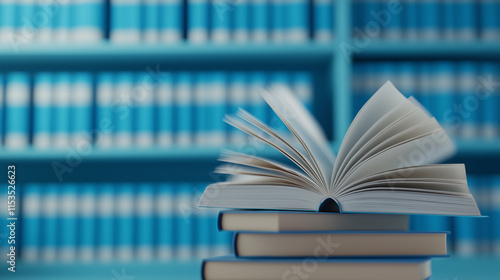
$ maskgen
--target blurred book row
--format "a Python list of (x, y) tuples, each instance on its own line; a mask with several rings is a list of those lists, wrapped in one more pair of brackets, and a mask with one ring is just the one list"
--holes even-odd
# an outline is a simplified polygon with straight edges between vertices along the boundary
[(313, 95), (312, 76), (307, 72), (232, 72), (187, 72), (169, 73), (125, 72), (107, 73), (66, 72), (29, 74), (20, 72), (11, 72), (0, 78), (5, 78), (5, 120), (0, 120), (0, 131), (4, 131), (4, 146), (9, 149), (21, 149), (30, 146), (40, 149), (64, 149), (70, 145), (74, 146), (93, 144), (103, 148), (118, 147), (185, 146), (204, 145), (215, 146), (239, 143), (247, 138), (244, 134), (231, 129), (222, 120), (227, 113), (234, 113), (240, 108), (244, 108), (261, 119), (269, 121), (272, 115), (261, 96), (262, 90), (277, 84), (287, 85), (293, 89), (310, 109)]
[(33, 41), (60, 42), (76, 41), (95, 42), (105, 40), (108, 36), (112, 42), (167, 42), (171, 43), (186, 40), (197, 42), (211, 41), (216, 42), (258, 42), (277, 41), (302, 42), (311, 40), (328, 41), (333, 38), (333, 0), (296, 0), (292, 1), (272, 0), (126, 0), (35, 1), (31, 0), (0, 2), (0, 42), (16, 44)]
[(400, 1), (380, 0), (353, 0), (353, 37), (367, 39), (377, 37), (388, 39), (422, 39), (426, 40), (445, 39), (458, 39), (462, 40), (479, 39), (498, 39), (500, 34), (500, 19), (498, 15), (500, 11), (500, 2), (493, 0), (463, 0), (459, 1), (445, 0), (440, 1), (432, 0), (415, 1), (411, 0)]
[(198, 199), (206, 185), (197, 183), (146, 183), (134, 184), (86, 183), (84, 184), (29, 184), (22, 187), (22, 200), (18, 208), (21, 213), (19, 218), (21, 222), (17, 230), (20, 256), (24, 261), (51, 262), (93, 261), (171, 259), (186, 259), (201, 258), (216, 254), (225, 254), (229, 252), (232, 234), (217, 231), (217, 211), (197, 208)]
[(407, 96), (414, 96), (437, 120), (449, 135), (464, 138), (500, 138), (500, 113), (498, 109), (500, 105), (500, 89), (497, 85), (500, 78), (500, 67), (497, 63), (464, 61), (460, 62), (441, 61), (425, 62), (402, 61), (400, 62), (366, 62), (354, 64), (353, 87), (353, 112), (357, 112), (369, 97), (371, 93), (386, 81), (391, 80), (401, 92)]

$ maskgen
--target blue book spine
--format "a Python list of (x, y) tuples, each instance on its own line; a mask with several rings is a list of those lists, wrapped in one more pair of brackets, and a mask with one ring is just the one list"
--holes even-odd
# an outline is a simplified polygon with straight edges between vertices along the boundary
[(53, 143), (55, 147), (59, 149), (63, 149), (67, 147), (70, 143), (70, 133), (71, 125), (70, 121), (71, 113), (70, 109), (71, 89), (71, 77), (70, 73), (66, 72), (61, 72), (56, 74), (55, 73), (54, 82), (54, 108), (53, 114), (54, 112), (53, 124), (54, 128)]
[(210, 35), (211, 41), (218, 43), (225, 43), (229, 41), (231, 33), (230, 26), (231, 19), (229, 13), (232, 12), (232, 5), (224, 1), (214, 1), (213, 6), (214, 4), (210, 17), (211, 20), (210, 25)]
[(401, 92), (407, 96), (412, 96), (416, 98), (417, 90), (416, 80), (416, 75), (417, 71), (414, 62), (404, 61), (399, 64), (398, 68), (399, 76), (398, 78)]
[(285, 27), (289, 21), (293, 21), (296, 19), (288, 19), (288, 14), (285, 12), (288, 12), (288, 7), (289, 3), (282, 0), (271, 0), (270, 5), (271, 13), (270, 11), (271, 29), (271, 39), (275, 42), (284, 42), (286, 34), (285, 31)]
[(261, 92), (266, 86), (266, 74), (263, 72), (254, 72), (249, 74), (249, 87), (248, 100), (249, 112), (257, 118), (262, 121), (266, 120), (267, 112), (267, 108), (265, 102), (261, 96)]
[(35, 39), (36, 31), (36, 27), (30, 27), (32, 17), (35, 11), (35, 0), (18, 0), (16, 4), (15, 21), (15, 34), (10, 35), (13, 40), (23, 44), (31, 42)]
[(187, 0), (188, 12), (188, 40), (191, 42), (195, 42), (199, 43), (208, 41), (209, 27), (209, 12), (211, 11), (209, 3), (209, 0)]
[(182, 0), (160, 0), (160, 12), (162, 16), (160, 18), (160, 40), (169, 43), (178, 42), (182, 40), (183, 28), (183, 4)]
[(134, 96), (136, 106), (134, 115), (135, 127), (135, 144), (139, 147), (152, 147), (154, 143), (154, 91), (146, 86), (151, 76), (147, 73), (141, 73), (137, 75), (135, 90), (134, 89), (135, 96)]
[(313, 84), (313, 78), (310, 72), (304, 72), (300, 71), (302, 72), (297, 72), (292, 74), (291, 78), (293, 86), (293, 90), (294, 92), (305, 107), (311, 112), (313, 112)]
[(175, 224), (176, 232), (175, 241), (176, 257), (181, 260), (185, 260), (193, 257), (194, 249), (193, 251), (194, 239), (194, 224), (193, 209), (194, 209), (192, 193), (192, 185), (188, 183), (180, 183), (175, 186)]
[(53, 30), (52, 31), (52, 40), (58, 42), (66, 42), (70, 41), (71, 11), (71, 5), (70, 1), (59, 1), (59, 7), (58, 12), (54, 12), (54, 15), (52, 21)]
[(442, 17), (443, 39), (452, 39), (456, 37), (456, 29), (457, 25), (455, 15), (455, 1), (453, 0), (442, 0), (440, 1), (442, 16)]
[[(477, 235), (477, 219), (470, 217), (455, 217), (455, 253), (462, 255), (472, 255), (477, 252), (476, 244), (478, 236)], [(478, 182), (477, 177), (469, 175), (467, 179), (469, 188), (474, 197), (476, 197), (477, 191), (477, 184)]]
[(232, 16), (232, 26), (233, 40), (236, 42), (243, 43), (248, 41), (250, 36), (250, 19), (249, 15), (250, 7), (250, 0), (239, 0), (235, 6), (233, 11), (230, 15)]
[(478, 130), (477, 124), (479, 112), (478, 113), (479, 105), (479, 101), (475, 95), (477, 70), (476, 67), (476, 63), (471, 61), (467, 61), (458, 63), (458, 94), (460, 109), (457, 116), (461, 119), (458, 129), (459, 136), (465, 138), (472, 138), (477, 136)]
[(207, 97), (208, 113), (209, 120), (208, 123), (209, 126), (208, 131), (208, 143), (212, 146), (220, 146), (226, 144), (226, 126), (223, 120), (226, 111), (227, 89), (227, 82), (228, 84), (227, 74), (223, 72), (213, 72), (210, 78), (210, 90)]
[(492, 216), (492, 201), (490, 191), (494, 184), (491, 176), (485, 176), (483, 175), (477, 178), (478, 181), (477, 190), (475, 198), (478, 206), (482, 215), (490, 218), (481, 218), (477, 219), (477, 253), (484, 254), (489, 254), (492, 247), (492, 238), (491, 233), (492, 229), (490, 220)]
[(384, 5), (382, 10), (378, 11), (375, 19), (385, 27), (383, 31), (383, 36), (388, 39), (401, 39), (403, 36), (403, 15), (404, 9), (402, 3), (399, 1), (384, 1)]
[(2, 6), (0, 10), (0, 42), (5, 43), (11, 42), (13, 38), (14, 31), (16, 19), (16, 0), (4, 0), (0, 2)]
[(64, 262), (72, 262), (76, 260), (77, 244), (77, 196), (78, 186), (74, 184), (65, 184), (60, 186), (59, 197), (60, 208), (58, 213), (60, 220), (60, 231), (58, 236), (60, 236), (59, 259)]
[(477, 20), (476, 9), (476, 5), (475, 0), (462, 0), (464, 1), (459, 1), (455, 4), (456, 10), (455, 19), (457, 31), (457, 38), (464, 40), (469, 40), (474, 39), (476, 35), (475, 33)]
[(97, 192), (97, 228), (98, 226), (97, 235), (97, 258), (102, 261), (108, 261), (112, 260), (114, 256), (115, 236), (115, 219), (114, 221), (116, 199), (115, 198), (115, 187), (111, 184), (106, 183), (99, 186), (99, 190)]
[(411, 0), (405, 0), (404, 5), (404, 13), (403, 20), (406, 38), (408, 39), (412, 39), (413, 40), (418, 38), (418, 12), (417, 1)]
[(5, 144), (7, 148), (14, 149), (20, 149), (28, 147), (29, 137), (29, 117), (30, 95), (30, 78), (27, 73), (13, 72), (6, 76), (6, 102), (5, 106), (6, 110), (5, 131)]
[(79, 260), (87, 262), (94, 261), (96, 258), (96, 250), (97, 246), (96, 233), (98, 232), (96, 215), (97, 213), (97, 185), (90, 183), (86, 183), (78, 187), (80, 188), (78, 199), (78, 229), (79, 237), (77, 248), (78, 253), (77, 253)]
[(136, 198), (137, 233), (137, 257), (141, 260), (151, 260), (154, 255), (154, 235), (155, 231), (154, 222), (154, 205), (155, 189), (153, 185), (149, 183), (143, 183), (138, 185), (138, 192)]
[(35, 11), (31, 18), (31, 22), (36, 26), (36, 30), (34, 36), (34, 40), (42, 42), (51, 42), (53, 39), (53, 22), (56, 17), (56, 11), (58, 11), (59, 6), (59, 2), (53, 1), (35, 1)]
[(368, 72), (369, 68), (367, 63), (359, 63), (353, 65), (353, 73), (354, 73), (352, 81), (353, 99), (353, 119), (368, 99), (368, 95), (366, 89), (366, 81), (371, 73)]
[(51, 73), (42, 72), (35, 75), (34, 80), (33, 107), (34, 105), (33, 114), (34, 114), (33, 121), (33, 147), (40, 149), (48, 149), (51, 145), (51, 128), (52, 98), (53, 100), (52, 91), (52, 87), (53, 77)]
[[(294, 0), (292, 1), (286, 1), (285, 10), (285, 32), (287, 41), (298, 42), (304, 42), (308, 40), (309, 34), (309, 5), (308, 0)], [(333, 29), (333, 19), (331, 24)]]
[[(481, 137), (488, 139), (493, 139), (500, 135), (500, 128), (497, 126), (500, 122), (500, 111), (497, 109), (500, 105), (500, 92), (497, 90), (492, 90), (492, 88), (487, 85), (482, 85), (478, 90), (476, 95), (480, 101), (481, 135)], [(500, 72), (500, 66), (499, 68), (495, 62), (484, 62), (481, 66), (481, 72), (480, 79), (488, 80), (489, 77), (495, 80)]]
[(196, 73), (194, 77), (195, 81), (194, 86), (194, 99), (195, 116), (196, 120), (195, 123), (196, 127), (194, 128), (195, 134), (195, 141), (196, 145), (203, 146), (208, 145), (209, 141), (208, 140), (211, 118), (210, 120), (209, 102), (211, 91), (208, 84), (210, 76), (210, 74), (203, 72), (199, 72), (201, 73)]
[(110, 39), (115, 42), (139, 42), (141, 38), (141, 0), (110, 0)]
[(116, 126), (116, 132), (113, 139), (115, 146), (124, 148), (125, 147), (131, 147), (133, 140), (133, 119), (134, 119), (132, 107), (132, 99), (131, 95), (133, 91), (134, 79), (134, 74), (129, 72), (121, 72), (116, 74), (115, 81), (114, 102), (115, 106), (113, 108), (113, 119)]
[(156, 99), (157, 112), (158, 116), (157, 119), (158, 123), (157, 128), (157, 145), (164, 147), (170, 146), (174, 143), (173, 139), (174, 109), (173, 105), (174, 103), (174, 90), (173, 75), (169, 74), (161, 81), (158, 87)]
[(121, 260), (130, 260), (133, 258), (134, 254), (133, 248), (135, 247), (134, 240), (134, 195), (134, 186), (128, 183), (117, 185), (116, 204), (116, 213), (117, 231), (115, 234), (117, 245), (117, 258)]
[(141, 26), (142, 40), (145, 42), (149, 42), (151, 43), (158, 42), (159, 38), (159, 31), (160, 15), (159, 10), (160, 4), (159, 0), (144, 0), (142, 3), (141, 18), (142, 22)]
[(492, 246), (494, 254), (500, 255), (500, 175), (492, 175), (493, 186), (490, 190), (491, 194), (492, 215), (490, 219), (491, 219), (492, 230), (493, 246)]
[(439, 2), (432, 0), (423, 0), (417, 3), (419, 10), (418, 9), (419, 16), (419, 23), (418, 21), (419, 36), (421, 39), (428, 40), (434, 40), (438, 39), (440, 31), (439, 18), (440, 20), (439, 9)]
[(250, 28), (251, 30), (251, 37), (254, 42), (264, 42), (268, 41), (269, 35), (268, 33), (270, 24), (269, 21), (269, 6), (266, 0), (250, 0), (251, 2), (250, 8), (251, 8), (250, 14), (251, 14), (250, 22), (251, 22)]
[(171, 260), (174, 256), (174, 231), (176, 231), (174, 223), (174, 186), (170, 183), (162, 183), (157, 186), (158, 190), (155, 199), (155, 207), (157, 231), (157, 243), (155, 246), (157, 250), (157, 257), (161, 260)]
[(112, 73), (98, 73), (96, 81), (97, 85), (96, 86), (96, 129), (99, 133), (96, 138), (95, 142), (98, 147), (111, 147), (113, 143), (112, 134), (114, 129), (112, 128), (116, 125), (113, 117), (113, 113), (114, 87), (114, 81)]
[(70, 1), (71, 37), (72, 41), (93, 42), (98, 42), (102, 40), (104, 35), (105, 5), (105, 0), (74, 0)]
[(432, 81), (431, 93), (433, 102), (430, 105), (429, 109), (438, 122), (449, 135), (453, 135), (453, 109), (455, 94), (455, 77), (454, 73), (455, 69), (453, 62), (437, 62), (433, 68), (434, 75), (431, 77)]
[[(213, 211), (207, 211), (207, 209), (198, 208), (196, 212), (195, 221), (196, 221), (195, 226), (196, 243), (195, 246), (195, 257), (202, 259), (207, 257), (211, 255), (211, 242), (210, 237), (213, 221), (211, 215)], [(206, 184), (198, 184), (196, 190), (196, 196), (194, 201), (198, 201), (201, 197), (206, 186)]]
[(480, 21), (481, 39), (490, 40), (499, 38), (500, 34), (500, 20), (498, 16), (499, 10), (499, 5), (500, 5), (499, 1), (493, 0), (479, 0), (479, 7), (481, 16), (480, 17)]
[(72, 89), (70, 98), (72, 113), (70, 132), (71, 143), (77, 150), (84, 151), (89, 150), (92, 143), (91, 133), (92, 127), (92, 87), (93, 83), (92, 74), (84, 72), (74, 73), (72, 79)]
[(432, 88), (433, 66), (433, 62), (422, 62), (418, 64), (418, 88), (417, 99), (421, 104), (425, 108), (431, 108), (433, 102), (431, 92)]
[[(269, 89), (272, 95), (272, 91), (280, 87), (286, 88), (291, 90), (290, 86), (291, 84), (291, 78), (289, 74), (285, 72), (280, 71), (278, 72), (273, 72), (269, 75), (268, 79), (269, 85)], [(278, 131), (287, 133), (286, 125), (280, 120), (270, 107), (271, 106), (266, 106), (266, 114), (268, 118), (263, 121)], [(295, 93), (297, 92), (292, 92)]]
[(176, 135), (176, 144), (180, 146), (187, 146), (191, 145), (193, 140), (192, 135), (193, 131), (192, 130), (193, 126), (192, 121), (193, 114), (192, 113), (193, 110), (191, 101), (193, 100), (192, 95), (192, 77), (191, 73), (186, 72), (182, 72), (176, 75), (175, 84), (175, 102), (176, 112), (175, 123), (177, 127), (175, 129)]
[(59, 233), (58, 222), (57, 217), (59, 213), (59, 208), (58, 210), (59, 203), (58, 192), (59, 186), (55, 184), (49, 184), (44, 187), (41, 204), (42, 205), (41, 209), (42, 221), (41, 234), (42, 238), (41, 245), (42, 250), (41, 255), (41, 259), (48, 262), (52, 262), (56, 260), (57, 254), (56, 247), (57, 249)]
[[(229, 107), (228, 109), (230, 114), (236, 114), (239, 108), (246, 109), (247, 105), (246, 99), (247, 95), (247, 75), (242, 72), (235, 72), (228, 74), (230, 75), (229, 80), (230, 80), (229, 85)], [(242, 145), (247, 142), (248, 139), (245, 133), (237, 129), (230, 129), (230, 138), (229, 142), (233, 145), (237, 146)]]
[(22, 233), (22, 252), (21, 252), (23, 261), (32, 262), (40, 260), (40, 256), (41, 236), (42, 228), (40, 210), (41, 212), (41, 196), (42, 192), (40, 184), (26, 184), (22, 190)]
[[(333, 31), (334, 27), (334, 4), (332, 0), (313, 0), (314, 16), (314, 29), (313, 34), (316, 41), (324, 42), (328, 42), (334, 39), (334, 35)], [(365, 9), (368, 9), (375, 1), (371, 0), (364, 3)], [(364, 20), (369, 18), (363, 14), (363, 15)]]

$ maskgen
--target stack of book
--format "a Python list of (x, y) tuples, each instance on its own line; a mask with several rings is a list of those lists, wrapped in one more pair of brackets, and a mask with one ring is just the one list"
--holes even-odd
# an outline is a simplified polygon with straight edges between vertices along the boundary
[(220, 213), (218, 222), (220, 230), (235, 231), (234, 244), (234, 256), (225, 256), (206, 259), (203, 265), (203, 278), (208, 280), (223, 279), (404, 279), (426, 279), (431, 276), (430, 257), (446, 256), (447, 252), (446, 240), (447, 232), (416, 232), (408, 231), (409, 215), (363, 214), (348, 214), (283, 211), (228, 211)]
[[(228, 181), (209, 185), (200, 200), (199, 206), (254, 210), (249, 212), (225, 212), (219, 218), (220, 229), (237, 231), (234, 240), (234, 256), (204, 260), (203, 271), (204, 279), (404, 279), (426, 279), (431, 276), (430, 257), (447, 256), (447, 232), (408, 232), (407, 214), (428, 214), (450, 216), (479, 216), (480, 212), (468, 187), (464, 164), (430, 164), (442, 160), (453, 154), (454, 146), (442, 128), (415, 99), (404, 97), (390, 82), (386, 82), (365, 104), (354, 119), (339, 149), (338, 155), (334, 155), (320, 126), (294, 95), (285, 88), (278, 86), (261, 95), (291, 132), (273, 130), (248, 112), (241, 110), (234, 116), (226, 116), (226, 122), (277, 149), (295, 165), (290, 166), (282, 162), (247, 154), (226, 151), (220, 158), (225, 164), (216, 169), (216, 173), (229, 174)], [(283, 212), (260, 212), (255, 210), (279, 210)], [(316, 213), (311, 211), (338, 213)], [(290, 212), (294, 210), (311, 212)]]

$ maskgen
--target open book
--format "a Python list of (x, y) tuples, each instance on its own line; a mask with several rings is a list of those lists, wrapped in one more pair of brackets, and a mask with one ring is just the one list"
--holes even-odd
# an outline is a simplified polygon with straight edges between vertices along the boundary
[(358, 113), (349, 128), (336, 157), (318, 123), (286, 87), (274, 87), (271, 92), (263, 91), (263, 97), (291, 133), (277, 132), (241, 108), (235, 116), (226, 116), (225, 121), (236, 128), (266, 143), (287, 157), (293, 166), (280, 162), (252, 155), (225, 150), (219, 159), (227, 164), (217, 167), (216, 172), (229, 175), (228, 181), (208, 185), (198, 206), (244, 209), (269, 209), (323, 211), (363, 213), (394, 213), (460, 215), (480, 215), (479, 209), (468, 189), (464, 164), (432, 164), (447, 158), (454, 153), (454, 145), (434, 118), (429, 115), (415, 99), (405, 97), (388, 81), (371, 97)]

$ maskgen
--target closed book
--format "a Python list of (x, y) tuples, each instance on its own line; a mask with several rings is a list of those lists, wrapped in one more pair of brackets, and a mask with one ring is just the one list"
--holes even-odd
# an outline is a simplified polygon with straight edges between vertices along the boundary
[(333, 231), (329, 232), (300, 232), (263, 233), (241, 232), (235, 234), (234, 245), (235, 256), (248, 257), (371, 257), (404, 257), (427, 256), (443, 256), (447, 254), (446, 238), (447, 232), (354, 232)]
[(159, 22), (160, 18), (159, 7), (160, 7), (159, 2), (161, 0), (146, 0), (142, 2), (141, 11), (141, 37), (142, 41), (152, 43), (158, 42), (159, 38)]
[(161, 260), (169, 260), (174, 258), (174, 219), (175, 215), (174, 210), (174, 186), (170, 183), (160, 183), (157, 187), (157, 191), (154, 204), (155, 210), (155, 216), (156, 218), (155, 223), (157, 226), (157, 241), (155, 245), (156, 251), (156, 257)]
[(157, 115), (156, 140), (158, 146), (165, 147), (171, 146), (174, 142), (174, 134), (173, 130), (174, 126), (174, 91), (173, 74), (165, 75), (165, 78), (161, 80), (156, 92), (155, 102)]
[(194, 73), (194, 88), (193, 90), (194, 96), (193, 96), (195, 112), (195, 125), (194, 129), (195, 133), (195, 141), (196, 145), (202, 146), (206, 146), (210, 143), (209, 139), (209, 135), (212, 124), (210, 103), (211, 93), (211, 89), (209, 88), (210, 74), (204, 72)]
[(458, 102), (462, 113), (459, 117), (461, 121), (458, 126), (458, 136), (465, 138), (473, 138), (478, 136), (479, 132), (478, 122), (479, 112), (479, 101), (475, 94), (476, 90), (477, 73), (477, 64), (473, 61), (463, 61), (458, 64), (457, 86)]
[(59, 4), (58, 13), (54, 12), (53, 18), (51, 21), (53, 29), (51, 37), (54, 42), (69, 42), (71, 37), (70, 29), (71, 25), (71, 5), (70, 1), (61, 1), (57, 3)]
[(398, 2), (388, 1), (383, 1), (383, 7), (380, 11), (376, 11), (375, 18), (381, 25), (385, 27), (383, 31), (383, 37), (388, 39), (395, 40), (403, 38), (403, 17), (404, 9), (402, 4), (399, 0)]
[(101, 261), (108, 261), (112, 260), (114, 256), (115, 240), (116, 240), (115, 233), (116, 229), (114, 224), (115, 208), (116, 201), (115, 194), (116, 192), (113, 184), (108, 183), (100, 185), (97, 194), (97, 225), (99, 229), (97, 232), (97, 259)]
[(52, 122), (52, 106), (53, 102), (52, 81), (53, 77), (52, 73), (42, 72), (35, 75), (34, 79), (33, 106), (33, 146), (38, 149), (48, 149), (51, 145)]
[(149, 81), (150, 77), (149, 73), (143, 72), (136, 75), (135, 86), (133, 92), (134, 96), (133, 97), (135, 105), (134, 112), (134, 141), (136, 146), (144, 148), (152, 147), (154, 143), (154, 100), (156, 88), (152, 86)]
[(174, 211), (175, 215), (174, 225), (175, 231), (175, 247), (176, 257), (181, 260), (185, 260), (193, 257), (194, 253), (193, 247), (195, 240), (193, 207), (193, 199), (192, 184), (188, 183), (180, 183), (175, 186), (175, 197), (174, 201), (175, 205)]
[(92, 116), (93, 82), (93, 78), (91, 74), (86, 72), (79, 72), (72, 75), (71, 93), (70, 100), (71, 115), (70, 134), (70, 142), (77, 150), (82, 151), (89, 150), (92, 143)]
[(192, 144), (193, 140), (193, 113), (192, 99), (193, 94), (192, 89), (192, 74), (188, 72), (180, 72), (175, 77), (174, 102), (176, 110), (176, 114), (174, 118), (174, 129), (176, 133), (175, 138), (175, 143), (180, 146), (188, 146)]
[(429, 109), (438, 122), (440, 123), (445, 131), (451, 135), (453, 135), (453, 108), (455, 101), (456, 84), (455, 79), (455, 68), (453, 62), (437, 62), (433, 68), (433, 74), (431, 78), (431, 93), (433, 101)]
[(212, 0), (211, 3), (213, 6), (212, 10), (210, 14), (210, 38), (212, 42), (221, 43), (227, 43), (230, 39), (230, 17), (229, 15), (231, 7), (231, 4), (223, 1), (214, 1)]
[[(308, 0), (291, 0), (289, 1), (284, 1), (285, 5), (285, 37), (287, 41), (296, 42), (307, 42), (309, 35), (309, 21), (310, 23), (309, 14), (309, 5)], [(333, 19), (331, 22), (331, 31), (333, 28)]]
[(455, 19), (457, 31), (457, 38), (461, 40), (470, 40), (476, 38), (477, 17), (476, 10), (477, 8), (475, 0), (464, 0), (456, 2), (455, 6), (456, 8)]
[(252, 41), (260, 43), (269, 41), (269, 25), (270, 27), (269, 18), (269, 6), (267, 0), (250, 0), (250, 16), (251, 14), (250, 23), (251, 35)]
[(218, 220), (219, 229), (229, 231), (255, 231), (270, 232), (293, 231), (334, 231), (338, 230), (349, 231), (401, 231), (408, 230), (409, 224), (409, 216), (403, 215), (371, 214), (344, 214), (313, 212), (281, 211), (221, 211)]
[[(328, 42), (332, 40), (334, 36), (333, 32), (334, 26), (334, 4), (332, 0), (313, 0), (314, 17), (313, 28), (313, 35), (315, 40), (321, 42)], [(374, 2), (374, 0), (368, 0), (369, 2), (365, 2), (366, 8)], [(368, 15), (363, 14), (363, 18), (367, 21), (368, 19)]]
[(455, 17), (455, 7), (454, 7), (456, 4), (454, 0), (441, 0), (443, 1), (439, 1), (440, 9), (442, 13), (442, 28), (443, 38), (448, 40), (456, 38), (457, 32), (456, 28), (457, 26), (457, 22), (455, 21), (459, 20)]
[(500, 72), (500, 68), (495, 62), (484, 62), (481, 66), (481, 71), (479, 79), (481, 82), (476, 95), (480, 101), (480, 110), (479, 114), (480, 122), (480, 137), (487, 139), (493, 139), (500, 136), (500, 127), (497, 125), (500, 121), (500, 111), (497, 109), (500, 105), (500, 91), (496, 90), (492, 90), (492, 88), (488, 86), (487, 80), (492, 79), (498, 79)]
[(120, 260), (131, 260), (134, 255), (134, 230), (135, 226), (134, 217), (134, 199), (135, 193), (133, 184), (128, 183), (118, 184), (117, 186), (115, 210), (116, 216), (116, 228), (117, 230), (115, 234), (116, 246), (116, 257)]
[[(286, 21), (289, 21), (288, 16), (286, 13), (288, 7), (288, 2), (281, 0), (270, 0), (271, 28), (271, 37), (272, 41), (277, 42), (283, 42), (285, 39), (285, 34), (286, 36), (285, 29)], [(292, 21), (292, 19), (289, 20)]]
[(104, 22), (106, 18), (105, 9), (105, 0), (71, 0), (70, 4), (71, 36), (71, 41), (90, 42), (98, 42), (102, 40), (104, 36), (104, 30), (105, 26)]
[(6, 110), (5, 129), (5, 146), (10, 149), (19, 149), (26, 148), (29, 143), (29, 131), (30, 123), (29, 125), (30, 89), (30, 78), (27, 73), (17, 72), (14, 72), (7, 74), (6, 79), (5, 106)]
[(299, 277), (306, 277), (311, 280), (318, 279), (325, 279), (338, 280), (342, 279), (357, 280), (365, 279), (380, 280), (397, 280), (401, 279), (412, 280), (422, 280), (430, 278), (431, 274), (430, 259), (426, 258), (382, 259), (377, 258), (363, 259), (296, 259), (292, 258), (284, 259), (247, 259), (237, 258), (233, 256), (224, 256), (214, 258), (204, 259), (202, 266), (202, 279), (206, 280), (227, 279), (239, 280), (248, 279), (260, 280), (271, 279), (302, 279)]
[(110, 0), (110, 40), (114, 42), (127, 42), (125, 43), (138, 42), (141, 40), (141, 0)]
[(418, 2), (413, 0), (404, 0), (403, 4), (404, 10), (403, 18), (404, 30), (405, 38), (409, 39), (414, 40), (418, 38)]
[[(248, 89), (247, 78), (247, 74), (243, 72), (233, 72), (229, 74), (228, 103), (229, 101), (228, 109), (230, 113), (235, 114), (240, 108), (247, 109), (247, 104), (246, 100)], [(233, 145), (244, 145), (247, 139), (247, 135), (239, 130), (231, 130), (230, 133), (230, 138), (229, 142)]]
[(76, 258), (77, 248), (77, 201), (78, 203), (77, 196), (78, 187), (75, 183), (60, 185), (59, 200), (59, 209), (58, 213), (60, 224), (59, 230), (56, 235), (60, 242), (58, 249), (58, 259), (64, 262), (74, 262)]
[(212, 10), (209, 4), (210, 0), (187, 0), (188, 13), (187, 17), (187, 37), (190, 42), (199, 43), (206, 42), (208, 39), (210, 23), (209, 20), (209, 15)]
[(250, 17), (249, 13), (251, 0), (239, 0), (236, 5), (234, 5), (233, 11), (229, 15), (233, 18), (231, 19), (232, 25), (232, 38), (235, 42), (240, 43), (244, 43), (248, 41), (250, 37)]
[(183, 27), (184, 29), (183, 18), (184, 12), (182, 0), (160, 0), (160, 14), (163, 16), (160, 16), (160, 41), (168, 43), (173, 43), (181, 41), (183, 37)]
[(97, 255), (96, 254), (97, 245), (96, 233), (98, 228), (97, 217), (98, 210), (97, 207), (98, 195), (97, 197), (98, 186), (92, 183), (86, 183), (79, 186), (78, 205), (78, 227), (79, 237), (77, 247), (77, 255), (79, 260), (86, 262), (90, 262), (96, 260)]
[(116, 125), (113, 112), (117, 101), (114, 96), (114, 80), (113, 73), (107, 72), (97, 74), (96, 89), (96, 128), (99, 133), (95, 140), (96, 147), (107, 148), (112, 147), (113, 141), (113, 129)]
[(23, 202), (21, 205), (23, 224), (21, 237), (22, 249), (21, 253), (24, 261), (29, 262), (37, 261), (41, 259), (40, 251), (42, 243), (41, 244), (42, 220), (41, 212), (42, 208), (42, 186), (38, 184), (25, 184), (22, 189)]
[(228, 79), (227, 78), (227, 73), (223, 72), (214, 72), (210, 75), (209, 86), (210, 90), (208, 91), (206, 100), (208, 115), (208, 123), (209, 127), (207, 132), (208, 144), (212, 146), (221, 146), (226, 144), (226, 130), (227, 126), (221, 121), (223, 119), (226, 112), (227, 88)]
[(439, 1), (429, 0), (423, 0), (417, 1), (419, 18), (418, 26), (419, 38), (425, 40), (434, 40), (438, 39), (440, 31), (440, 27), (439, 22), (440, 18), (439, 13)]
[[(15, 28), (16, 14), (15, 12), (16, 8), (16, 0), (0, 0), (1, 9), (0, 10), (0, 42), (4, 43), (11, 42)], [(13, 36), (17, 39), (21, 39), (17, 36)]]
[(135, 197), (135, 212), (137, 223), (136, 229), (137, 243), (136, 251), (138, 260), (151, 260), (154, 256), (154, 251), (155, 219), (154, 221), (155, 209), (154, 198), (156, 194), (153, 184), (149, 183), (142, 183), (137, 186), (137, 193)]
[[(213, 244), (211, 241), (211, 235), (218, 233), (214, 226), (215, 221), (213, 221), (214, 211), (203, 211), (203, 209), (197, 209), (195, 217), (195, 250), (194, 255), (198, 258), (205, 258), (211, 255), (211, 247)], [(205, 187), (205, 184), (197, 184), (195, 191), (195, 201), (199, 199), (201, 196)]]
[(70, 121), (71, 115), (70, 104), (72, 92), (71, 91), (71, 74), (68, 72), (55, 73), (54, 80), (53, 94), (54, 98), (53, 106), (54, 119), (53, 117), (54, 126), (53, 143), (56, 148), (63, 149), (67, 147), (70, 143), (70, 133), (71, 125)]
[(113, 138), (114, 146), (122, 148), (127, 148), (132, 146), (133, 142), (133, 131), (134, 111), (132, 108), (132, 96), (134, 85), (134, 74), (131, 72), (120, 72), (115, 74), (114, 95), (113, 97), (115, 106), (113, 108), (113, 123), (116, 129)]
[(59, 211), (59, 194), (60, 187), (56, 184), (49, 184), (44, 187), (41, 204), (41, 217), (42, 221), (41, 234), (42, 238), (41, 243), (41, 251), (40, 258), (48, 262), (52, 262), (56, 260), (57, 256), (58, 237), (60, 232), (59, 227), (59, 222), (57, 218)]
[(493, 253), (500, 254), (500, 175), (492, 175), (493, 185), (491, 189), (490, 188), (491, 194), (492, 214), (491, 219), (492, 229), (491, 234), (492, 232), (492, 245)]

